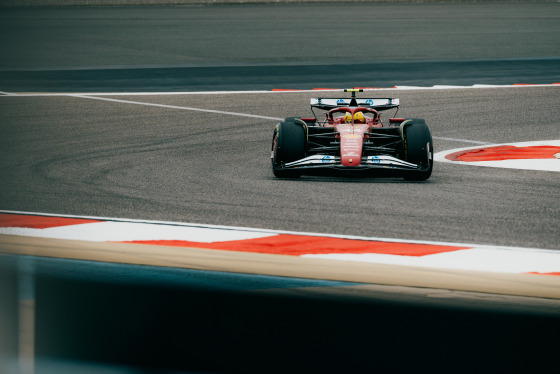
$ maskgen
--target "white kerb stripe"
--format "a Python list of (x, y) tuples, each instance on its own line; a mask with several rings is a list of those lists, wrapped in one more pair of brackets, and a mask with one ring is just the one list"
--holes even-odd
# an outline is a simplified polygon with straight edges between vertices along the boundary
[(40, 237), (56, 239), (79, 240), (99, 242), (112, 241), (116, 242), (121, 241), (173, 240), (191, 241), (204, 243), (251, 239), (275, 236), (276, 234), (206, 228), (197, 227), (171, 226), (155, 224), (118, 222), (98, 222), (48, 228), (43, 229), (23, 228), (12, 227), (0, 228), (0, 234)]
[(275, 121), (279, 121), (284, 120), (281, 118), (264, 116), (233, 112), (188, 107), (170, 105), (150, 103), (116, 99), (107, 98), (90, 96), (84, 95), (68, 95), (68, 96), (81, 98), (88, 99), (105, 101), (128, 104), (148, 106), (181, 110), (196, 111), (202, 112), (237, 116), (270, 120)]

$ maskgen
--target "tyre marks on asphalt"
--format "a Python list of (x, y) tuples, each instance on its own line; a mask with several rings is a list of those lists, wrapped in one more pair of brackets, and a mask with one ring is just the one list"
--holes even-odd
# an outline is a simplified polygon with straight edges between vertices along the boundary
[[(222, 91), (200, 92), (120, 92), (86, 93), (75, 94), (69, 93), (22, 93), (0, 92), (0, 96), (36, 97), (39, 96), (67, 96), (85, 99), (95, 100), (134, 105), (139, 105), (177, 110), (194, 111), (224, 115), (230, 115), (274, 121), (282, 121), (284, 118), (243, 113), (191, 107), (152, 103), (139, 101), (126, 100), (104, 97), (105, 96), (154, 96), (177, 95), (216, 95), (220, 94), (227, 95), (252, 94), (260, 93), (263, 94), (271, 94), (297, 92), (317, 92), (321, 91), (342, 92), (342, 89), (330, 88), (317, 88), (310, 90), (286, 89), (275, 89), (268, 91)], [(386, 88), (362, 87), (363, 91), (396, 90), (417, 90), (464, 89), (518, 87), (535, 87), (558, 86), (560, 83), (552, 83), (554, 84), (493, 85), (453, 86), (446, 86), (436, 85), (431, 87), (397, 86)], [(433, 136), (433, 139), (439, 140), (450, 141), (461, 143), (485, 145), (490, 143), (486, 142), (464, 139)], [(441, 161), (439, 158), (435, 161)]]

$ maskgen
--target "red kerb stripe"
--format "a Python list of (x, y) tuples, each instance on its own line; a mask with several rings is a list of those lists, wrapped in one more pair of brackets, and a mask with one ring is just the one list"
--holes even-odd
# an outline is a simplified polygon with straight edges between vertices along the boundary
[(475, 162), (476, 161), (493, 161), (519, 159), (553, 159), (555, 154), (560, 153), (560, 147), (543, 145), (544, 146), (530, 146), (526, 147), (506, 146), (501, 146), (486, 148), (480, 148), (455, 152), (444, 157), (447, 159), (453, 161)]
[(421, 256), (465, 249), (469, 247), (460, 247), (436, 245), (359, 240), (311, 236), (281, 234), (271, 237), (224, 242), (204, 243), (177, 240), (131, 241), (130, 243), (188, 247), (221, 250), (277, 254), (299, 256), (307, 254), (328, 254), (339, 253), (356, 254), (369, 253), (414, 256)]
[(97, 220), (80, 219), (76, 218), (53, 217), (9, 214), (0, 214), (0, 227), (9, 227), (32, 228), (40, 229), (63, 226), (75, 225), (79, 224), (101, 222)]

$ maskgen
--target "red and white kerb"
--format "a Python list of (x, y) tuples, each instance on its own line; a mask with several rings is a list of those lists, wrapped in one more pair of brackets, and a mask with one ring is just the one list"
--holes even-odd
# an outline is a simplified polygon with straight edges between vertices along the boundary
[(481, 166), (532, 170), (551, 171), (560, 171), (560, 140), (499, 144), (472, 147), (449, 150), (437, 153), (433, 156), (436, 161)]
[(34, 213), (0, 211), (0, 234), (100, 242), (113, 242), (196, 248), (227, 251), (237, 251), (283, 255), (406, 266), (485, 271), (509, 273), (531, 273), (560, 275), (560, 251), (538, 249), (405, 240), (313, 234), (217, 226), (199, 225), (171, 222), (144, 221), (108, 218), (45, 215)]

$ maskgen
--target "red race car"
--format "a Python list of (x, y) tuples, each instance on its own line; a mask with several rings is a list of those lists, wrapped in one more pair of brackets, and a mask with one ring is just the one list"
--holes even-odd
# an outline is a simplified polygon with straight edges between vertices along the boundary
[[(431, 132), (423, 119), (390, 118), (388, 123), (384, 123), (379, 112), (399, 107), (399, 98), (356, 98), (356, 92), (364, 92), (358, 89), (343, 90), (352, 94), (351, 98), (332, 99), (320, 98), (311, 98), (310, 105), (315, 118), (289, 117), (275, 127), (272, 144), (271, 162), (274, 175), (279, 178), (296, 178), (302, 175), (321, 175), (337, 173), (362, 176), (401, 176), (408, 180), (426, 180), (431, 176), (433, 165), (433, 146)], [(326, 111), (324, 120), (318, 120), (315, 109)]]

